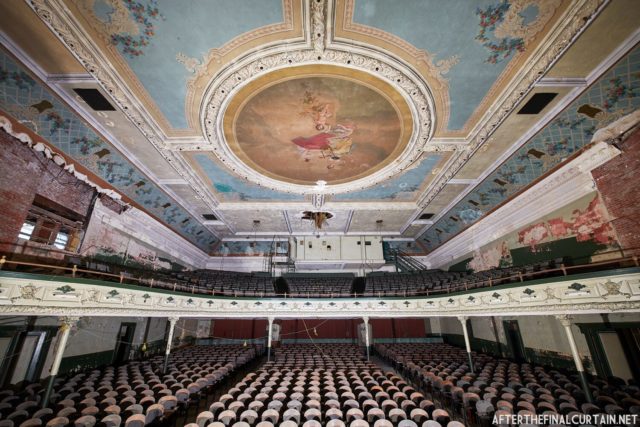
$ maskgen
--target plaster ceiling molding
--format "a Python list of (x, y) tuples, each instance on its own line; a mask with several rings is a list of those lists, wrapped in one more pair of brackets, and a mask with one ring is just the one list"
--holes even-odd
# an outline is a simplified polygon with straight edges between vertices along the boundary
[(428, 143), (433, 133), (433, 125), (435, 120), (432, 94), (422, 79), (408, 66), (381, 49), (373, 47), (360, 47), (336, 42), (325, 46), (325, 26), (320, 23), (324, 21), (325, 1), (311, 2), (311, 20), (313, 33), (309, 40), (303, 44), (284, 43), (246, 55), (213, 78), (205, 94), (202, 113), (203, 128), (210, 145), (192, 148), (212, 151), (228, 167), (243, 178), (270, 189), (299, 194), (318, 194), (311, 185), (304, 185), (271, 178), (255, 171), (239, 158), (236, 152), (229, 147), (224, 128), (224, 121), (226, 110), (234, 97), (246, 87), (273, 73), (285, 69), (307, 71), (309, 66), (331, 68), (357, 79), (365, 78), (384, 82), (398, 92), (410, 110), (414, 121), (410, 139), (403, 152), (382, 169), (362, 178), (338, 184), (324, 186), (321, 193), (332, 194), (347, 192), (369, 187), (402, 171), (418, 159), (423, 151), (434, 151), (451, 148)]
[(620, 154), (619, 150), (604, 141), (595, 144), (575, 159), (562, 167), (518, 196), (509, 203), (500, 207), (489, 216), (483, 218), (446, 242), (430, 253), (426, 258), (430, 264), (437, 268), (495, 240), (526, 225), (532, 221), (541, 218), (566, 205), (594, 191), (594, 184), (590, 171)]
[(165, 141), (167, 136), (128, 87), (108, 60), (95, 43), (74, 18), (64, 1), (58, 0), (28, 0), (29, 5), (40, 18), (58, 37), (85, 68), (95, 79), (120, 109), (152, 145), (176, 171), (181, 176), (185, 178), (199, 198), (208, 201), (212, 209), (218, 203), (205, 186), (195, 178), (190, 168), (186, 167), (182, 158), (166, 148)]
[(463, 149), (455, 152), (445, 172), (435, 180), (424, 192), (419, 203), (421, 207), (426, 207), (438, 194), (466, 163), (471, 157), (489, 138), (502, 122), (506, 120), (534, 86), (551, 68), (560, 58), (564, 53), (608, 4), (608, 0), (583, 0), (571, 5), (559, 20), (559, 24), (549, 33), (533, 54), (526, 66), (522, 68), (500, 94), (492, 106), (467, 137), (468, 145)]

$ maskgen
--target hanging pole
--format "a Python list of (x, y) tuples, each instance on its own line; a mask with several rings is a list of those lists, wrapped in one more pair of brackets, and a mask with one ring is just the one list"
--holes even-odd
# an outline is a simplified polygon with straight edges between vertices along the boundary
[(557, 315), (556, 317), (560, 322), (564, 328), (567, 336), (574, 361), (587, 402), (593, 403), (593, 398), (588, 384), (588, 380), (579, 354), (571, 326), (572, 324), (572, 317), (569, 315)]
[(61, 362), (71, 329), (76, 325), (79, 320), (79, 317), (62, 317), (60, 319), (61, 323), (59, 329), (59, 335), (55, 351), (54, 359), (50, 371), (50, 375), (46, 391), (42, 403), (42, 408), (46, 408), (48, 406), (57, 374), (58, 374)]
[(167, 372), (169, 357), (171, 349), (172, 342), (175, 326), (179, 318), (177, 317), (168, 317), (169, 325), (169, 330), (166, 343), (165, 355), (163, 367), (163, 374), (166, 374)]
[(269, 362), (271, 359), (272, 333), (274, 317), (268, 317), (268, 329), (267, 350), (267, 361)]
[(472, 372), (474, 372), (474, 367), (472, 355), (471, 350), (469, 335), (468, 336), (467, 322), (468, 318), (465, 316), (458, 316), (462, 326), (465, 343), (468, 359), (470, 370)]

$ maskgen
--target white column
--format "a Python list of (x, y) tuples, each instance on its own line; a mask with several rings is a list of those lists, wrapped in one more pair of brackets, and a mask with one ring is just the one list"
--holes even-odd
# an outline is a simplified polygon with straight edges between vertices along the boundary
[(465, 345), (468, 357), (469, 365), (471, 371), (473, 372), (474, 371), (473, 360), (471, 350), (469, 335), (468, 336), (467, 322), (468, 318), (465, 316), (458, 316), (459, 321), (460, 321), (462, 326), (464, 339), (465, 341)]
[(50, 371), (49, 383), (42, 403), (42, 408), (46, 408), (49, 402), (55, 379), (59, 371), (60, 366), (68, 340), (72, 327), (76, 325), (79, 320), (79, 317), (60, 317), (61, 323), (59, 330), (59, 335), (55, 351), (53, 362)]
[(168, 361), (171, 349), (172, 342), (175, 326), (180, 317), (168, 317), (169, 325), (169, 330), (167, 338), (165, 353), (165, 357), (163, 369), (163, 373), (167, 374), (166, 373), (168, 365)]
[(365, 316), (363, 318), (365, 329), (365, 344), (366, 348), (367, 360), (368, 362), (370, 359), (370, 346), (369, 327), (369, 323), (368, 325), (369, 318)]
[(274, 317), (268, 317), (268, 329), (267, 350), (267, 361), (270, 361), (271, 354), (272, 340), (272, 333)]
[(576, 368), (584, 391), (588, 402), (592, 403), (593, 401), (584, 368), (575, 340), (571, 326), (572, 324), (572, 317), (569, 315), (557, 315), (556, 317), (560, 322), (565, 330)]

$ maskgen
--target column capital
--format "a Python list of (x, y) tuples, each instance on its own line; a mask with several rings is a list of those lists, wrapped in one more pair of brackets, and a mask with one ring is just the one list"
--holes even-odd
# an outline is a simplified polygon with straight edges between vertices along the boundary
[(64, 330), (72, 328), (77, 325), (77, 324), (81, 318), (77, 316), (64, 316), (59, 318), (60, 322), (60, 330)]
[(177, 316), (171, 316), (173, 317), (168, 317), (168, 321), (171, 323), (175, 324), (180, 318)]
[(276, 317), (270, 316), (268, 316), (267, 319), (269, 324), (272, 324), (274, 322), (275, 318)]
[(555, 315), (555, 317), (559, 320), (562, 325), (566, 327), (571, 326), (571, 325), (573, 322), (573, 316), (572, 316), (568, 314), (564, 314), (560, 315)]
[(364, 323), (368, 323), (369, 321), (369, 317), (367, 316), (363, 316), (362, 318), (364, 322)]
[(457, 316), (458, 319), (461, 323), (466, 324), (466, 321), (470, 318), (467, 316)]

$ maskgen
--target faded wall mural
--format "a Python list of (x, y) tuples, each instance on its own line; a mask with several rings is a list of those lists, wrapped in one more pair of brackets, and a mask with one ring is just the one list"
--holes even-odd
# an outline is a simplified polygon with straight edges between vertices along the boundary
[(535, 181), (591, 142), (592, 137), (596, 131), (640, 107), (640, 48), (636, 47), (600, 78), (565, 110), (518, 150), (422, 235), (420, 239), (428, 249), (432, 250), (452, 237), (516, 194), (527, 185)]
[(31, 76), (14, 59), (4, 52), (0, 50), (0, 108), (8, 113), (96, 175), (113, 186), (140, 205), (144, 210), (158, 218), (200, 248), (206, 252), (218, 240), (212, 233), (162, 191), (130, 162), (105, 140), (88, 126), (62, 102)]
[(85, 233), (80, 251), (81, 255), (108, 262), (142, 268), (173, 270), (182, 270), (186, 268), (182, 262), (150, 245), (113, 227), (108, 222), (104, 223), (100, 217), (93, 216)]
[(273, 251), (279, 256), (286, 256), (288, 252), (288, 241), (279, 241), (275, 242), (269, 241), (258, 241), (248, 240), (246, 241), (223, 241), (216, 249), (214, 256), (228, 256), (232, 257), (237, 256), (262, 256)]
[(454, 265), (454, 269), (467, 269), (478, 271), (515, 265), (521, 265), (546, 260), (550, 260), (570, 254), (568, 262), (576, 264), (586, 263), (593, 257), (618, 249), (618, 243), (607, 212), (601, 199), (597, 193), (592, 193), (567, 206), (562, 208), (543, 218), (480, 248)]
[(385, 240), (383, 243), (383, 248), (386, 250), (399, 250), (406, 253), (414, 256), (425, 255), (425, 251), (423, 247), (418, 242), (410, 241), (404, 241)]

